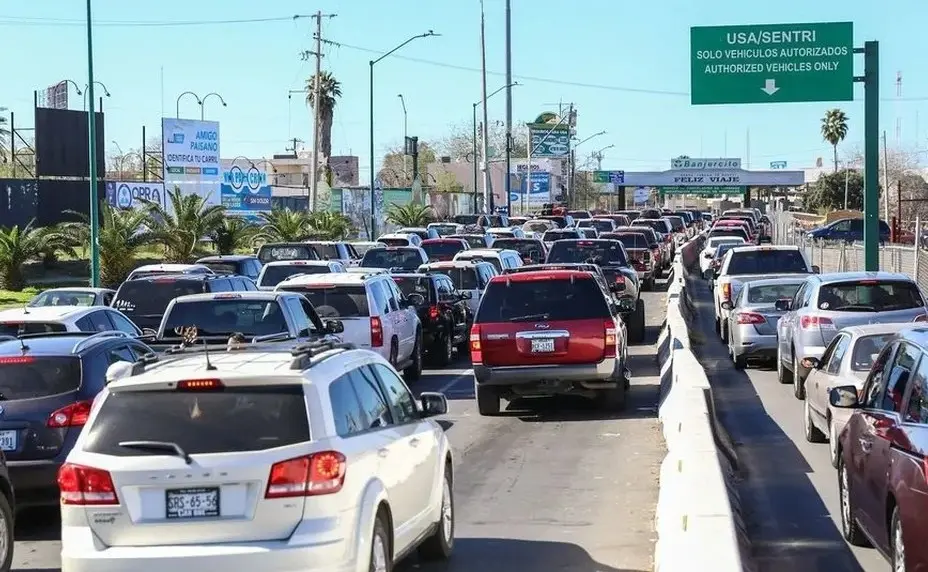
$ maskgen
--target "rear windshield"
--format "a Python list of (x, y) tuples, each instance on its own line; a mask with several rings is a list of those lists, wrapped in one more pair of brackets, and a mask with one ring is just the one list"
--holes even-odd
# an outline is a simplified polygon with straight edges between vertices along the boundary
[(321, 259), (339, 259), (340, 257), (337, 246), (333, 244), (329, 244), (311, 243), (311, 245)]
[(301, 293), (311, 302), (320, 318), (324, 319), (356, 317), (369, 317), (369, 311), (365, 286), (346, 286), (314, 285), (312, 286), (295, 286), (282, 288), (282, 290)]
[(584, 227), (590, 227), (595, 228), (599, 232), (610, 232), (614, 229), (614, 225), (613, 221), (606, 219), (591, 219), (593, 220), (581, 221), (579, 226)]
[(775, 304), (778, 300), (785, 299), (792, 299), (803, 282), (791, 284), (764, 285), (749, 286), (747, 303), (751, 304)]
[(409, 246), (410, 242), (407, 238), (379, 238), (378, 241), (388, 246)]
[(811, 272), (800, 250), (788, 250), (772, 249), (770, 250), (751, 250), (732, 254), (727, 270), (727, 275), (764, 274), (789, 273), (806, 273)]
[(272, 287), (276, 286), (281, 282), (297, 274), (322, 274), (331, 273), (331, 269), (327, 266), (313, 265), (281, 265), (277, 266), (265, 266), (258, 285), (262, 287)]
[(0, 322), (0, 335), (13, 336), (17, 336), (25, 334), (38, 334), (59, 332), (63, 332), (67, 331), (66, 326), (60, 323), (48, 322), (28, 322), (24, 323), (13, 320)]
[(465, 249), (461, 242), (453, 241), (445, 241), (430, 243), (424, 243), (421, 248), (425, 251), (429, 259), (434, 259), (441, 258), (450, 260), (458, 252)]
[(746, 243), (742, 240), (740, 240), (736, 237), (713, 237), (707, 241), (707, 245), (711, 250), (722, 244), (740, 244), (744, 245)]
[(198, 263), (207, 267), (215, 273), (220, 274), (233, 274), (231, 275), (241, 274), (240, 269), (240, 263), (234, 262), (206, 262), (204, 263)]
[(869, 371), (874, 362), (886, 344), (894, 338), (895, 334), (880, 334), (878, 335), (863, 336), (858, 339), (853, 352), (851, 367), (852, 371)]
[(379, 249), (366, 252), (360, 264), (361, 267), (372, 268), (401, 268), (407, 270), (415, 270), (424, 262), (418, 249), (407, 249), (397, 250)]
[(628, 265), (621, 245), (615, 241), (579, 241), (577, 242), (555, 242), (548, 255), (546, 262), (551, 263), (587, 263), (600, 265), (621, 266)]
[(747, 234), (745, 230), (741, 228), (731, 227), (717, 227), (710, 231), (709, 238), (720, 237), (738, 237), (743, 239), (747, 239)]
[(454, 238), (460, 238), (466, 240), (472, 248), (487, 248), (487, 243), (486, 238), (482, 235), (455, 235)]
[(459, 230), (457, 225), (434, 225), (430, 227), (430, 228), (436, 231), (438, 235), (444, 237), (455, 233)]
[(660, 220), (638, 220), (633, 222), (634, 226), (646, 226), (652, 229), (657, 232), (662, 233), (667, 233), (667, 228), (665, 222)]
[(314, 260), (319, 259), (315, 251), (309, 244), (296, 244), (294, 245), (282, 245), (278, 246), (268, 245), (263, 245), (259, 250), (257, 255), (260, 261), (265, 264), (272, 261), (283, 260)]
[(120, 288), (114, 300), (112, 306), (131, 317), (150, 316), (161, 316), (171, 301), (176, 297), (206, 292), (204, 281), (198, 280), (171, 279), (133, 280), (124, 283)]
[(562, 229), (567, 226), (567, 220), (565, 217), (552, 215), (546, 215), (538, 218), (551, 221), (555, 223), (557, 227)]
[(178, 303), (174, 305), (170, 313), (166, 318), (164, 338), (181, 337), (173, 329), (195, 325), (200, 336), (227, 336), (233, 333), (241, 333), (248, 337), (259, 336), (288, 332), (289, 328), (279, 302), (275, 301), (236, 299), (213, 299)]
[(79, 357), (32, 357), (8, 356), (0, 358), (0, 399), (5, 400), (31, 399), (45, 397), (75, 391), (79, 388), (81, 380), (81, 367)]
[(714, 255), (715, 258), (720, 258), (726, 254), (730, 250), (743, 244), (744, 243), (729, 243), (725, 244), (717, 245)]
[(550, 242), (568, 239), (577, 239), (581, 237), (577, 231), (569, 230), (551, 230), (544, 233), (543, 240), (546, 242)]
[(268, 386), (258, 388), (240, 387), (209, 391), (133, 391), (112, 393), (105, 399), (92, 426), (85, 430), (84, 451), (120, 457), (171, 454), (162, 450), (151, 450), (119, 446), (128, 441), (154, 441), (177, 445), (187, 454), (224, 453), (265, 450), (310, 441), (310, 431), (303, 390), (300, 385)]
[(904, 281), (864, 281), (859, 281), (824, 285), (820, 287), (817, 305), (820, 310), (854, 312), (879, 312), (910, 309), (923, 307), (924, 303), (916, 285), (912, 282)]
[(477, 273), (475, 268), (434, 268), (427, 271), (429, 274), (436, 273), (444, 274), (452, 279), (456, 289), (461, 290), (479, 290)]
[(95, 301), (96, 296), (93, 292), (60, 290), (48, 291), (38, 295), (29, 304), (30, 307), (52, 306), (93, 306)]
[(525, 260), (529, 260), (535, 263), (543, 262), (545, 255), (543, 247), (538, 240), (510, 238), (503, 238), (494, 241), (494, 248), (514, 250)]
[(483, 215), (472, 214), (474, 215), (457, 215), (452, 219), (456, 224), (465, 225), (476, 225), (480, 224), (481, 216)]
[(538, 280), (499, 282), (490, 283), (480, 305), (476, 321), (482, 323), (542, 320), (547, 321), (609, 318), (610, 314), (603, 292), (593, 278), (561, 279), (546, 279), (542, 277)]
[(369, 250), (375, 247), (379, 247), (381, 244), (373, 243), (355, 243), (352, 245), (354, 249), (358, 254), (358, 255), (362, 256)]
[(674, 216), (665, 217), (670, 223), (672, 228), (676, 231), (683, 231), (686, 225), (681, 217)]
[(535, 221), (528, 221), (521, 226), (525, 232), (539, 232), (543, 233), (550, 229), (551, 225), (545, 222)]
[(434, 301), (433, 289), (431, 286), (432, 279), (424, 277), (407, 277), (393, 276), (394, 281), (405, 296), (415, 293), (422, 295), (428, 303)]
[(609, 238), (614, 238), (622, 243), (626, 249), (649, 249), (649, 241), (645, 235), (637, 233), (621, 233), (623, 234), (610, 235)]
[(477, 254), (470, 254), (465, 251), (464, 254), (457, 257), (457, 261), (463, 261), (478, 260), (492, 264), (496, 269), (498, 273), (502, 273), (502, 267), (500, 259), (492, 256)]

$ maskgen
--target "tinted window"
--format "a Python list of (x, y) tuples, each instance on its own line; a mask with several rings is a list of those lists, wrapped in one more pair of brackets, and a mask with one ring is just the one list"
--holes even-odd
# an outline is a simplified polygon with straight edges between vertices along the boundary
[(657, 232), (664, 233), (668, 232), (667, 225), (663, 220), (640, 220), (640, 219), (633, 222), (633, 226), (646, 226)]
[(429, 227), (433, 229), (438, 233), (438, 235), (443, 237), (448, 235), (455, 234), (459, 229), (457, 225), (433, 225)]
[(477, 254), (471, 254), (465, 253), (462, 255), (457, 257), (458, 261), (479, 260), (492, 264), (496, 268), (497, 272), (502, 272), (502, 266), (501, 262), (498, 258)]
[(918, 367), (913, 382), (912, 390), (910, 394), (905, 417), (905, 421), (924, 424), (928, 423), (928, 360), (922, 359)]
[(577, 230), (549, 230), (543, 236), (544, 242), (550, 242), (568, 239), (577, 239), (582, 238)]
[(732, 258), (727, 269), (727, 274), (732, 275), (759, 274), (788, 273), (809, 273), (809, 268), (801, 252), (797, 250), (788, 250), (773, 249), (769, 250), (754, 250), (743, 252), (736, 252), (732, 254)]
[(136, 335), (138, 331), (134, 324), (126, 318), (118, 313), (110, 311), (112, 312), (107, 312), (109, 319), (113, 322), (115, 329), (131, 335)]
[(901, 412), (903, 400), (909, 380), (921, 355), (920, 351), (911, 344), (903, 343), (900, 347), (888, 376), (885, 393), (880, 408), (887, 411)]
[(455, 254), (465, 249), (464, 245), (457, 241), (443, 241), (439, 242), (431, 242), (422, 244), (422, 248), (430, 260), (436, 259), (447, 260), (452, 259)]
[(589, 263), (601, 265), (614, 265), (623, 266), (628, 264), (621, 244), (617, 241), (560, 241), (553, 244), (547, 258), (546, 263)]
[(336, 432), (339, 436), (345, 437), (361, 431), (367, 429), (366, 416), (363, 411), (351, 383), (350, 374), (345, 374), (331, 383), (329, 387), (329, 393)]
[(81, 365), (78, 357), (34, 357), (7, 356), (0, 358), (0, 395), (3, 400), (31, 399), (56, 395), (77, 390), (81, 381)]
[(833, 344), (832, 348), (832, 352), (826, 364), (826, 372), (830, 374), (835, 375), (839, 372), (841, 364), (850, 344), (850, 336), (846, 334), (840, 336), (836, 344)]
[(381, 381), (384, 388), (386, 397), (395, 415), (395, 420), (397, 424), (402, 424), (413, 421), (419, 418), (418, 411), (414, 398), (404, 383), (390, 368), (378, 363), (371, 366)]
[(93, 292), (70, 291), (47, 291), (35, 297), (29, 304), (30, 307), (49, 306), (93, 306), (95, 301), (96, 296)]
[(276, 246), (272, 245), (264, 245), (260, 248), (257, 256), (262, 263), (267, 264), (268, 262), (280, 260), (317, 260), (318, 258), (314, 249), (309, 244), (289, 244)]
[(792, 284), (762, 285), (752, 285), (748, 287), (748, 298), (747, 302), (750, 304), (774, 304), (781, 299), (792, 299), (802, 284), (801, 282)]
[(54, 323), (30, 322), (24, 323), (11, 321), (0, 322), (0, 335), (16, 336), (26, 334), (35, 334), (61, 332), (67, 331), (66, 326), (60, 323)]
[(747, 234), (744, 230), (740, 228), (727, 227), (721, 227), (719, 228), (715, 228), (711, 230), (708, 236), (711, 238), (713, 237), (732, 236), (741, 238), (747, 240)]
[(494, 248), (514, 250), (524, 259), (527, 259), (535, 263), (543, 262), (545, 255), (542, 244), (536, 240), (512, 238), (503, 238), (494, 241)]
[(537, 280), (512, 281), (508, 284), (504, 281), (490, 283), (480, 304), (477, 322), (502, 322), (528, 320), (569, 320), (603, 318), (610, 316), (604, 294), (593, 278), (563, 279), (548, 279), (540, 275)]
[(476, 225), (480, 224), (482, 216), (475, 214), (470, 215), (457, 215), (453, 217), (453, 221), (457, 224), (466, 225)]
[(674, 231), (683, 231), (686, 226), (682, 218), (675, 216), (671, 216), (669, 217), (665, 217), (670, 223)]
[(297, 292), (303, 294), (311, 303), (319, 317), (323, 319), (353, 317), (367, 317), (369, 313), (366, 292), (364, 286), (342, 286), (326, 285), (298, 286), (294, 285), (280, 289), (290, 292)]
[(478, 289), (476, 270), (475, 268), (442, 268), (440, 269), (430, 269), (427, 273), (439, 273), (450, 277), (456, 288), (460, 290), (474, 290)]
[(543, 233), (551, 228), (550, 224), (545, 222), (537, 221), (528, 221), (521, 226), (525, 232), (539, 232)]
[(467, 241), (471, 248), (487, 248), (487, 241), (485, 236), (481, 235), (455, 235), (454, 238), (461, 238)]
[(538, 217), (545, 220), (550, 220), (556, 224), (558, 228), (562, 229), (567, 226), (567, 218), (560, 216), (547, 215)]
[(204, 281), (167, 278), (165, 279), (139, 280), (128, 281), (121, 286), (113, 303), (113, 307), (132, 318), (138, 316), (161, 316), (172, 299), (180, 296), (205, 292)]
[(863, 336), (858, 339), (853, 351), (851, 367), (854, 371), (870, 371), (874, 361), (885, 346), (894, 336), (894, 334), (882, 334), (880, 335)]
[(158, 441), (178, 444), (187, 454), (200, 454), (265, 450), (310, 441), (310, 434), (303, 389), (298, 385), (252, 387), (227, 387), (220, 391), (134, 391), (111, 393), (104, 401), (93, 424), (86, 433), (85, 451), (116, 456), (166, 455), (165, 451), (149, 451), (119, 446), (120, 441)]
[(214, 273), (221, 274), (237, 274), (244, 273), (240, 271), (241, 265), (239, 262), (230, 262), (211, 261), (209, 262), (198, 263), (204, 265), (211, 269)]
[(622, 233), (620, 234), (611, 234), (608, 238), (620, 241), (626, 249), (649, 249), (649, 242), (645, 235), (637, 233)]
[(316, 252), (320, 259), (337, 259), (341, 258), (336, 244), (330, 244), (310, 243), (312, 247)]
[(916, 285), (912, 282), (902, 281), (859, 281), (820, 286), (817, 304), (818, 309), (833, 311), (879, 312), (923, 307), (924, 303)]
[(405, 297), (414, 293), (420, 294), (424, 297), (426, 302), (435, 302), (435, 296), (431, 278), (405, 277), (394, 276), (393, 279), (396, 284)]
[(263, 287), (272, 287), (276, 286), (281, 282), (297, 274), (322, 274), (331, 273), (331, 269), (327, 266), (315, 265), (281, 265), (277, 266), (266, 266), (258, 284)]
[(708, 248), (713, 248), (713, 249), (722, 244), (738, 244), (745, 245), (744, 240), (739, 239), (735, 237), (713, 237), (708, 240), (706, 244)]
[(730, 243), (726, 244), (722, 244), (717, 246), (713, 257), (719, 259), (731, 250), (736, 247), (744, 243)]
[(385, 427), (393, 424), (393, 418), (376, 377), (368, 365), (349, 372), (351, 381), (360, 402), (362, 411), (365, 415), (365, 429), (371, 429)]
[(279, 302), (241, 299), (213, 299), (179, 303), (174, 305), (170, 313), (166, 318), (164, 338), (180, 337), (172, 330), (187, 326), (196, 326), (200, 336), (227, 336), (232, 333), (241, 333), (249, 337), (288, 332), (289, 328)]
[(364, 256), (360, 264), (361, 267), (376, 268), (400, 268), (406, 270), (416, 270), (423, 262), (422, 256), (419, 249), (395, 249), (391, 250), (385, 249), (369, 250)]

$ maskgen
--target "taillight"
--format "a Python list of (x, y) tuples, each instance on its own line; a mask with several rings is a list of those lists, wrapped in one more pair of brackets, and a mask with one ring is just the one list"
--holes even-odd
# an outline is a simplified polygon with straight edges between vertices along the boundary
[(47, 427), (52, 428), (83, 427), (86, 424), (92, 407), (92, 401), (79, 401), (61, 408), (53, 412), (47, 419)]
[(106, 470), (67, 463), (58, 468), (57, 482), (60, 492), (60, 503), (66, 505), (118, 505), (118, 499), (110, 473)]
[(617, 332), (615, 323), (611, 320), (606, 320), (604, 323), (604, 334), (605, 358), (613, 358), (616, 356), (617, 348)]
[(276, 463), (271, 467), (265, 499), (323, 495), (335, 493), (341, 490), (344, 482), (346, 471), (346, 459), (344, 455), (335, 451), (326, 451), (310, 455), (287, 460)]
[(810, 329), (814, 328), (829, 329), (834, 329), (835, 325), (831, 319), (826, 317), (810, 315), (801, 316), (800, 323), (801, 329)]
[(731, 283), (723, 283), (721, 286), (721, 292), (723, 301), (731, 301)]
[(428, 313), (430, 319), (433, 320), (437, 320), (440, 316), (440, 310), (438, 306), (430, 306)]
[(204, 391), (222, 389), (224, 386), (220, 379), (186, 379), (178, 382), (176, 386), (178, 390), (197, 391)]
[(767, 321), (762, 315), (754, 313), (739, 313), (737, 316), (737, 324), (763, 324)]
[(371, 347), (382, 347), (384, 342), (383, 332), (381, 319), (375, 316), (370, 318)]
[(619, 274), (615, 276), (615, 280), (614, 281), (616, 284), (625, 285), (626, 281), (625, 277), (626, 276)]
[(482, 364), (482, 356), (481, 333), (479, 325), (476, 324), (472, 326), (470, 334), (470, 347), (472, 364)]

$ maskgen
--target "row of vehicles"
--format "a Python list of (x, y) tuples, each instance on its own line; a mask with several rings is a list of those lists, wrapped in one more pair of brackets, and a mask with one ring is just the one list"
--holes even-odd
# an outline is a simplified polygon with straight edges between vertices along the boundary
[(919, 570), (928, 567), (928, 551), (921, 539), (928, 526), (924, 491), (928, 489), (928, 355), (928, 299), (909, 275), (886, 272), (849, 272), (820, 274), (797, 246), (748, 246), (728, 243), (717, 270), (710, 268), (717, 330), (736, 368), (742, 369), (760, 361), (774, 362), (780, 383), (787, 384), (800, 402), (805, 438), (812, 443), (828, 443), (832, 464), (836, 467), (843, 536), (854, 546), (873, 546), (891, 562), (893, 570)]

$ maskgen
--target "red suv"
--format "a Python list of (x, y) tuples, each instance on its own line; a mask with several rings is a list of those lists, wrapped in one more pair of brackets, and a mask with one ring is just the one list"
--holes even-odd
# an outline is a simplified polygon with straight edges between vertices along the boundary
[(570, 394), (593, 398), (610, 410), (624, 408), (630, 373), (626, 370), (627, 340), (619, 309), (591, 272), (563, 270), (543, 271), (502, 275), (491, 278), (480, 305), (470, 335), (470, 345), (475, 381), (475, 391), (479, 414), (486, 416), (499, 414), (501, 399)]
[(445, 261), (451, 261), (458, 252), (471, 248), (466, 240), (457, 238), (436, 238), (432, 239), (422, 240), (421, 247), (426, 253), (430, 262)]

